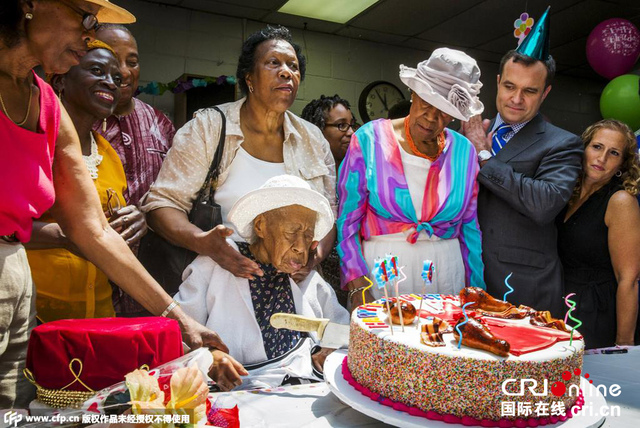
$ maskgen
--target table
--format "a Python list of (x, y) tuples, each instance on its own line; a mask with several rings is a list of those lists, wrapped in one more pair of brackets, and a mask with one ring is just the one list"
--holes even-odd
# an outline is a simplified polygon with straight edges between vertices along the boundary
[[(241, 427), (311, 427), (315, 428), (326, 427), (385, 427), (389, 426), (356, 411), (342, 403), (331, 393), (325, 382), (306, 385), (281, 387), (272, 390), (246, 391), (212, 394), (212, 398), (217, 401), (218, 407), (233, 407), (236, 403), (239, 407)], [(583, 374), (588, 372), (595, 385), (601, 385), (599, 391), (607, 390), (606, 399), (610, 411), (613, 406), (619, 406), (619, 416), (608, 416), (603, 427), (608, 428), (638, 428), (640, 419), (640, 347), (629, 348), (629, 353), (612, 355), (585, 355)], [(620, 385), (620, 394), (616, 397), (609, 394), (609, 387), (615, 384)]]
[[(615, 406), (619, 406), (620, 416), (608, 416), (603, 427), (608, 428), (637, 428), (640, 424), (640, 346), (629, 348), (629, 353), (625, 354), (597, 355), (584, 355), (583, 373), (588, 373), (596, 385), (605, 385), (607, 389), (606, 400), (610, 410)], [(609, 394), (609, 387), (615, 384), (620, 385), (620, 393), (617, 397)], [(598, 390), (603, 391), (602, 386)]]

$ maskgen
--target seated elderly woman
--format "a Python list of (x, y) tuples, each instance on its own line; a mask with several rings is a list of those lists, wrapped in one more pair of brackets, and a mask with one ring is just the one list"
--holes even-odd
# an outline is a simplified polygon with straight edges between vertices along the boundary
[(211, 374), (223, 390), (228, 390), (243, 383), (239, 375), (248, 375), (242, 365), (249, 371), (249, 375), (242, 388), (273, 387), (294, 379), (319, 379), (324, 359), (332, 350), (315, 347), (313, 339), (298, 332), (275, 328), (270, 325), (270, 316), (277, 312), (294, 313), (309, 317), (328, 318), (335, 322), (346, 324), (350, 320), (347, 311), (339, 304), (332, 288), (314, 271), (299, 285), (289, 277), (307, 263), (311, 250), (333, 228), (333, 214), (328, 200), (321, 194), (311, 189), (308, 183), (298, 177), (282, 175), (270, 179), (258, 189), (248, 193), (237, 201), (230, 210), (228, 218), (238, 232), (247, 242), (228, 241), (231, 246), (260, 267), (265, 275), (251, 279), (239, 278), (207, 256), (199, 256), (185, 269), (184, 280), (175, 297), (185, 312), (204, 325), (216, 328), (230, 349), (228, 355), (220, 351), (213, 351), (215, 362)]
[[(380, 119), (368, 123), (355, 132), (339, 173), (338, 252), (341, 258), (342, 282), (350, 291), (352, 308), (361, 303), (361, 291), (367, 284), (364, 277), (370, 275), (375, 259), (389, 253), (399, 256), (400, 265), (406, 265), (407, 281), (402, 284), (402, 293), (422, 292), (422, 260), (432, 260), (436, 268), (433, 283), (428, 292), (454, 294), (467, 284), (485, 288), (476, 206), (478, 189), (476, 178), (479, 168), (476, 150), (466, 137), (444, 127), (454, 118), (464, 121), (484, 110), (478, 98), (480, 71), (474, 59), (459, 51), (443, 48), (434, 51), (429, 59), (418, 64), (417, 69), (401, 66), (400, 79), (412, 90), (410, 114), (405, 118), (393, 120)], [(380, 291), (372, 287), (374, 298), (380, 298)]]

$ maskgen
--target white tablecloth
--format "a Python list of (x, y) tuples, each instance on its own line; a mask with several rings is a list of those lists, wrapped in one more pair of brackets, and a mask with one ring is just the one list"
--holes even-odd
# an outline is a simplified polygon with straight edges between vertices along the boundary
[[(212, 394), (212, 398), (216, 399), (219, 407), (233, 407), (236, 403), (239, 408), (240, 420), (242, 428), (255, 427), (384, 427), (389, 426), (356, 411), (340, 402), (330, 391), (325, 382), (310, 385), (290, 386), (269, 390)], [(636, 428), (640, 426), (640, 347), (634, 347), (628, 354), (606, 355), (585, 355), (583, 374), (588, 372), (595, 385), (604, 385), (608, 387), (614, 384), (620, 385), (620, 393), (617, 398), (607, 394), (606, 398), (608, 406), (620, 406), (620, 417), (608, 416), (603, 427), (620, 428)]]
[[(605, 385), (607, 389), (606, 399), (608, 407), (620, 406), (620, 416), (608, 416), (603, 427), (610, 428), (636, 428), (640, 426), (640, 346), (629, 348), (629, 353), (625, 354), (595, 355), (585, 355), (584, 360), (583, 373), (589, 373), (594, 385)], [(609, 387), (615, 384), (620, 385), (620, 394), (616, 397), (609, 394)], [(601, 393), (604, 388), (600, 387)]]

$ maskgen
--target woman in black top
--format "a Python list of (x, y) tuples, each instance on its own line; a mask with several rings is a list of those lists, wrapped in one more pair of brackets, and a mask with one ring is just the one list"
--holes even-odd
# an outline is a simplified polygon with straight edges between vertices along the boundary
[(597, 348), (618, 345), (634, 345), (633, 340), (638, 311), (638, 279), (640, 275), (640, 211), (636, 197), (639, 191), (640, 167), (638, 161), (636, 140), (628, 126), (616, 120), (603, 120), (590, 126), (582, 135), (585, 146), (582, 172), (568, 205), (557, 217), (559, 252), (564, 270), (565, 294), (576, 293), (575, 300), (577, 305), (573, 315), (584, 323), (578, 330), (584, 336), (586, 348)]

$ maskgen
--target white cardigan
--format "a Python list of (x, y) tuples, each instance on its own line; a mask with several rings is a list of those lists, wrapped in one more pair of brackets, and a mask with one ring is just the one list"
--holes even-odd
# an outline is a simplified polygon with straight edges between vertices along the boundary
[[(207, 256), (198, 256), (183, 272), (183, 282), (174, 298), (179, 302), (183, 310), (197, 321), (219, 334), (221, 338), (228, 347), (230, 355), (243, 365), (259, 364), (268, 361), (259, 326), (256, 320), (250, 293), (249, 280), (237, 277), (220, 267), (217, 263)], [(292, 293), (297, 314), (309, 317), (330, 318), (334, 323), (349, 324), (349, 313), (338, 302), (334, 291), (315, 270), (299, 285), (290, 279)], [(303, 367), (293, 372), (283, 373), (281, 377), (287, 375), (305, 377), (312, 372), (312, 367)], [(308, 354), (300, 357), (310, 361), (309, 350), (313, 343), (297, 349)], [(236, 243), (228, 240), (231, 245), (237, 249)], [(313, 341), (317, 340), (315, 334), (311, 334)]]

